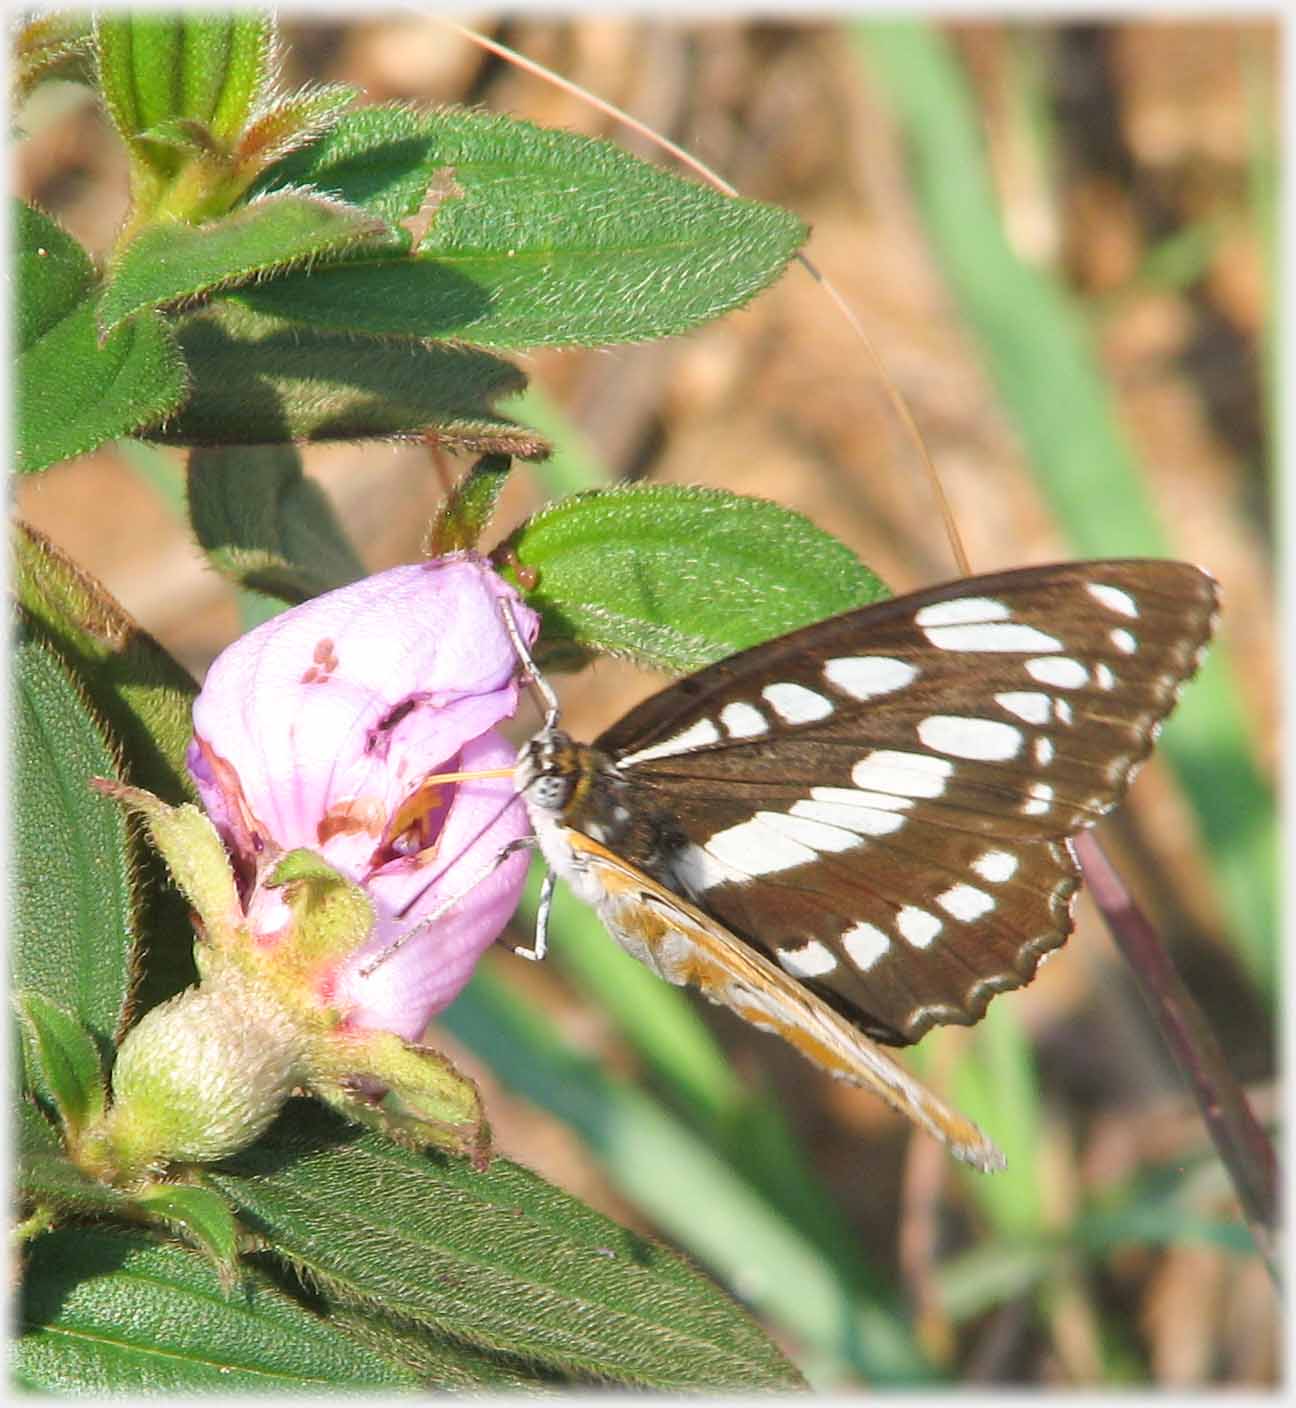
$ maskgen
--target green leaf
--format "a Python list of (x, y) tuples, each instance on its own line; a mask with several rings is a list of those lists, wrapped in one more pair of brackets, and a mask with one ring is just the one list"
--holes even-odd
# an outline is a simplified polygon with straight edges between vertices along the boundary
[(275, 193), (214, 220), (197, 225), (171, 220), (144, 228), (122, 251), (107, 274), (97, 313), (101, 336), (108, 335), (126, 320), (146, 309), (174, 305), (338, 251), (391, 233), (383, 222), (339, 201), (308, 193), (286, 191)]
[(18, 1101), (18, 1117), (16, 1127), (16, 1150), (22, 1155), (61, 1156), (62, 1142), (59, 1134), (48, 1116), (34, 1100), (25, 1098)]
[(157, 314), (145, 314), (100, 345), (93, 311), (98, 286), (87, 254), (47, 216), (29, 206), (17, 204), (17, 374), (15, 392), (17, 409), (16, 464), (19, 472), (32, 473), (56, 462), (88, 452), (104, 442), (151, 427), (181, 404), (185, 390), (185, 369), (168, 328)]
[(91, 777), (116, 775), (116, 760), (91, 713), (55, 655), (23, 633), (17, 643), (12, 712), (14, 777), (13, 844), (17, 853), (10, 951), (15, 989), (32, 989), (75, 1015), (105, 1049), (119, 1025), (131, 983), (132, 889), (124, 820), (116, 807), (90, 790)]
[[(191, 703), (197, 687), (185, 670), (129, 616), (101, 584), (83, 572), (56, 547), (27, 526), (18, 523), (13, 532), (13, 585), (33, 634), (57, 651), (101, 718), (106, 721), (119, 748), (123, 774), (165, 800), (178, 803), (194, 794), (184, 760), (191, 729)], [(133, 992), (135, 1008), (146, 1009), (194, 983), (192, 928), (185, 903), (168, 881), (164, 867), (152, 848), (136, 840), (139, 916), (136, 928), (148, 943)]]
[(385, 1317), (362, 1306), (343, 1303), (329, 1306), (329, 1322), (354, 1337), (359, 1343), (416, 1373), (422, 1382), (437, 1389), (455, 1391), (477, 1389), (498, 1392), (524, 1390), (533, 1394), (542, 1389), (592, 1383), (536, 1364), (524, 1358), (487, 1350), (451, 1337), (442, 1336), (395, 1317)]
[(102, 1114), (106, 1103), (106, 1082), (99, 1050), (93, 1038), (71, 1014), (34, 991), (18, 992), (14, 998), (29, 1051), (28, 1066), (40, 1087), (49, 1092), (59, 1116), (70, 1136), (74, 1137)]
[(242, 131), (265, 80), (273, 33), (271, 22), (265, 15), (181, 14), (166, 16), (135, 13), (100, 17), (96, 25), (101, 90), (111, 118), (131, 149), (133, 162), (150, 167), (163, 179), (173, 176), (184, 160), (175, 150), (146, 141), (149, 131), (179, 119), (200, 123), (227, 145)]
[(294, 447), (286, 445), (194, 450), (189, 458), (188, 495), (193, 531), (216, 569), (243, 587), (295, 604), (364, 576), (366, 570), (345, 535), (328, 498), (316, 482), (303, 475), (300, 455)]
[(411, 226), (417, 250), (413, 259), (380, 254), (327, 265), (237, 294), (252, 307), (314, 325), (379, 333), (456, 338), (490, 348), (639, 341), (684, 331), (747, 302), (776, 278), (807, 235), (799, 219), (776, 207), (728, 197), (640, 161), (610, 143), (543, 128), (500, 115), (459, 111), (424, 114), (387, 106), (347, 115), (320, 141), (288, 158), (263, 176), (263, 189), (309, 185)]
[(264, 1276), (248, 1270), (239, 1295), (227, 1296), (213, 1267), (189, 1251), (156, 1244), (141, 1235), (68, 1228), (45, 1236), (34, 1244), (20, 1307), (19, 1336), (12, 1346), (12, 1362), (22, 1387), (63, 1395), (228, 1394), (247, 1390), (315, 1393), (343, 1390), (378, 1390), (415, 1385), (415, 1377), (327, 1324), (278, 1291)]
[(334, 1295), (373, 1306), (489, 1349), (621, 1383), (666, 1388), (793, 1387), (796, 1373), (745, 1314), (673, 1253), (619, 1227), (529, 1173), (499, 1158), (483, 1173), (458, 1160), (425, 1159), (371, 1135), (356, 1138), (314, 1107), (291, 1106), (267, 1137), (210, 1179), (238, 1204), (243, 1218), (271, 1240), (276, 1252)]
[(228, 1201), (212, 1189), (193, 1185), (169, 1183), (154, 1183), (134, 1193), (131, 1199), (135, 1206), (174, 1229), (205, 1254), (228, 1282), (238, 1261), (239, 1229)]
[(130, 1216), (131, 1199), (128, 1194), (84, 1174), (61, 1152), (30, 1152), (22, 1155), (18, 1162), (17, 1187), (25, 1199), (82, 1216)]
[(14, 591), (35, 629), (62, 656), (99, 713), (110, 726), (131, 780), (169, 801), (179, 802), (195, 795), (184, 763), (191, 730), (190, 710), (198, 687), (186, 670), (134, 621), (102, 584), (88, 574), (38, 531), (18, 522), (12, 536)]
[(181, 412), (149, 434), (163, 443), (209, 446), (352, 439), (398, 435), (425, 435), (446, 448), (511, 454), (527, 460), (544, 454), (544, 446), (532, 432), (493, 412), (494, 400), (518, 392), (526, 380), (515, 367), (485, 352), (435, 343), (410, 343), (318, 332), (255, 314), (224, 297), (209, 308), (178, 320), (175, 330), (193, 379), (192, 393)]
[(91, 84), (93, 70), (91, 34), (88, 15), (54, 13), (30, 20), (21, 27), (14, 42), (14, 110), (44, 81), (56, 78)]
[[(691, 670), (798, 627), (888, 595), (883, 585), (845, 546), (798, 513), (768, 501), (711, 489), (653, 485), (635, 485), (576, 495), (547, 506), (524, 523), (504, 544), (520, 564), (538, 574), (538, 583), (525, 597), (543, 616), (542, 637), (552, 647), (623, 654), (646, 666), (675, 671)], [(493, 555), (509, 566), (506, 552)]]

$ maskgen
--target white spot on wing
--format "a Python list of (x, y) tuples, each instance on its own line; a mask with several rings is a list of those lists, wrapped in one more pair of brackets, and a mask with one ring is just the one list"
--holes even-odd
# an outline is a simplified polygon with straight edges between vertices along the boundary
[(1136, 638), (1132, 633), (1124, 628), (1116, 628), (1110, 632), (1109, 637), (1116, 648), (1123, 654), (1132, 655), (1137, 651), (1138, 645)]
[(1040, 736), (1035, 739), (1034, 746), (1034, 753), (1037, 764), (1043, 767), (1048, 766), (1054, 758), (1055, 750), (1052, 742), (1048, 737)]
[(1053, 700), (1053, 708), (1056, 719), (1065, 724), (1070, 725), (1073, 721), (1073, 712), (1068, 701), (1059, 698)]
[(748, 881), (749, 875), (722, 861), (697, 845), (690, 844), (675, 855), (672, 866), (677, 885), (688, 895), (700, 896), (716, 885), (731, 883), (741, 884)]
[(721, 863), (749, 876), (770, 874), (812, 863), (817, 859), (817, 852), (812, 848), (768, 826), (756, 817), (712, 835), (704, 846), (704, 850)]
[(985, 852), (974, 860), (971, 868), (984, 880), (990, 883), (1004, 883), (1015, 874), (1019, 863), (1017, 857), (1007, 851), (991, 850)]
[(1050, 696), (1037, 691), (1011, 691), (996, 694), (994, 698), (996, 703), (1009, 712), (1029, 723), (1042, 724), (1048, 721), (1050, 714)]
[(1001, 621), (1010, 618), (1011, 612), (1007, 604), (986, 598), (970, 597), (953, 599), (928, 605), (917, 612), (914, 619), (919, 627), (958, 625), (973, 622)]
[(1045, 659), (1033, 659), (1026, 662), (1025, 666), (1027, 673), (1038, 682), (1068, 689), (1080, 688), (1089, 682), (1089, 672), (1082, 663), (1069, 657)]
[(1139, 614), (1138, 606), (1133, 597), (1122, 589), (1100, 583), (1087, 583), (1086, 588), (1092, 596), (1108, 609), (1130, 618), (1137, 618)]
[(796, 803), (791, 810), (791, 814), (766, 810), (756, 813), (755, 819), (766, 824), (781, 835), (810, 847), (817, 852), (839, 852), (853, 848), (861, 843), (858, 834), (798, 812)]
[(842, 934), (841, 941), (843, 948), (857, 969), (867, 973), (890, 949), (890, 942), (886, 934), (870, 923), (860, 922)]
[(904, 808), (913, 804), (910, 799), (877, 797), (877, 803), (887, 805), (865, 806), (857, 799), (866, 794), (849, 793), (846, 789), (816, 788), (812, 793), (836, 792), (853, 797), (850, 804), (821, 800), (798, 800), (790, 810), (792, 816), (806, 819), (833, 828), (855, 833), (856, 837), (864, 835), (875, 836), (894, 834), (905, 824), (905, 817), (899, 813)]
[(913, 798), (932, 798), (941, 796), (954, 765), (947, 760), (929, 755), (890, 750), (875, 750), (854, 765), (850, 779), (861, 789)]
[(1109, 691), (1115, 686), (1116, 678), (1109, 666), (1100, 662), (1094, 668), (1095, 681), (1102, 690)]
[[(877, 809), (892, 812), (909, 810), (914, 804), (914, 797), (867, 791), (853, 788), (818, 787), (811, 787), (811, 797), (815, 802), (826, 805), (830, 804), (852, 810), (872, 810)], [(848, 823), (833, 819), (830, 824), (843, 825)]]
[(802, 724), (817, 721), (829, 716), (835, 711), (832, 702), (823, 696), (799, 684), (791, 682), (778, 682), (767, 686), (761, 692), (763, 697), (780, 717), (789, 724)]
[(924, 632), (931, 644), (941, 649), (974, 652), (1014, 652), (1053, 651), (1062, 649), (1061, 643), (1055, 638), (1031, 626), (1008, 622), (1004, 623), (982, 623), (924, 628)]
[(826, 661), (823, 667), (825, 677), (836, 688), (858, 700), (864, 700), (894, 692), (908, 685), (919, 673), (916, 667), (902, 660), (881, 656), (832, 658)]
[(925, 910), (914, 906), (904, 906), (898, 912), (896, 918), (897, 929), (905, 940), (916, 947), (925, 948), (931, 944), (943, 927), (942, 921)]
[(1015, 726), (991, 720), (949, 715), (932, 715), (917, 725), (918, 736), (927, 747), (955, 756), (977, 761), (1005, 761), (1018, 755), (1023, 743), (1022, 731)]
[(995, 900), (985, 892), (973, 886), (958, 883), (937, 897), (936, 903), (949, 914), (963, 922), (972, 922), (995, 909)]
[(1042, 815), (1047, 813), (1050, 809), (1054, 793), (1053, 787), (1045, 783), (1037, 782), (1030, 785), (1028, 799), (1022, 804), (1021, 811), (1026, 815)]
[(679, 755), (720, 741), (722, 735), (714, 722), (705, 718), (699, 720), (678, 735), (621, 758), (617, 762), (618, 768), (655, 759)]
[(731, 738), (747, 738), (760, 736), (768, 731), (768, 723), (762, 714), (754, 705), (744, 702), (732, 702), (722, 709), (719, 716), (721, 723)]
[(831, 951), (823, 944), (815, 940), (809, 940), (800, 949), (776, 948), (775, 952), (781, 966), (792, 975), (800, 978), (821, 976), (833, 971), (837, 965), (837, 961)]

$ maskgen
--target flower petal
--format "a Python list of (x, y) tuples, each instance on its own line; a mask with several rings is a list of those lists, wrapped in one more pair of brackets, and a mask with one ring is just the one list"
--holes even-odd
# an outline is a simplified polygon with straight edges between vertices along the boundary
[(507, 598), (524, 638), (534, 639), (538, 620), (503, 580), (473, 553), (428, 562), (398, 567), (311, 600), (269, 621), (230, 646), (213, 664), (195, 706), (191, 768), (207, 809), (246, 866), (267, 842), (283, 849), (309, 845), (355, 879), (363, 879), (365, 860), (384, 838), (385, 826), (423, 775), (454, 760), (464, 746), (516, 708), (516, 653), (497, 604)]
[[(524, 851), (511, 856), (484, 878), (478, 878), (509, 843), (530, 833), (526, 810), (508, 777), (459, 783), (441, 834), (435, 868), (419, 865), (413, 857), (394, 861), (372, 877), (368, 888), (379, 914), (372, 938), (339, 976), (332, 995), (352, 1026), (392, 1031), (413, 1041), (419, 1038), (431, 1017), (448, 1005), (465, 985), (481, 955), (493, 943), (515, 909), (525, 881), (529, 858)], [(464, 746), (462, 762), (465, 770), (511, 766), (515, 750), (500, 734), (493, 732)], [(359, 976), (366, 962), (400, 936), (408, 936), (403, 945), (368, 976)], [(461, 901), (422, 930), (416, 926), (444, 902), (459, 897)]]

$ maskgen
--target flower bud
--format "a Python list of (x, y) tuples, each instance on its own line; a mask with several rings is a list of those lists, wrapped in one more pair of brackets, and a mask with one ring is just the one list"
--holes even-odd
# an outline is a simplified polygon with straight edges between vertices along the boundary
[(236, 1153), (263, 1133), (301, 1078), (302, 1043), (297, 1030), (279, 1007), (233, 969), (224, 968), (216, 976), (149, 1011), (127, 1035), (120, 1047), (112, 1077), (114, 1099), (100, 1136), (107, 1163), (121, 1182), (173, 1163), (206, 1162)]

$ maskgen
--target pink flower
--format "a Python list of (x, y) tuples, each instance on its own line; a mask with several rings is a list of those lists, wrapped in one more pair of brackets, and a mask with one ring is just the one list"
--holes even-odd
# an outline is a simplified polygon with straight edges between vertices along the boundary
[[(283, 852), (307, 847), (367, 892), (377, 919), (363, 946), (319, 979), (318, 1001), (340, 1012), (345, 1028), (386, 1031), (417, 1041), (429, 1019), (457, 995), (516, 907), (527, 868), (526, 854), (514, 854), (478, 885), (471, 884), (508, 843), (529, 833), (526, 813), (509, 776), (425, 786), (436, 773), (511, 767), (515, 752), (494, 726), (516, 711), (518, 658), (501, 617), (500, 601), (508, 601), (523, 638), (534, 640), (538, 619), (481, 558), (466, 553), (380, 573), (287, 611), (235, 642), (212, 665), (195, 706), (188, 762), (209, 815), (231, 852), (254, 943), (274, 944), (291, 920), (280, 891), (260, 884)], [(406, 942), (367, 976), (360, 975), (367, 961), (403, 935)], [(420, 921), (467, 889), (459, 903), (425, 927)]]

